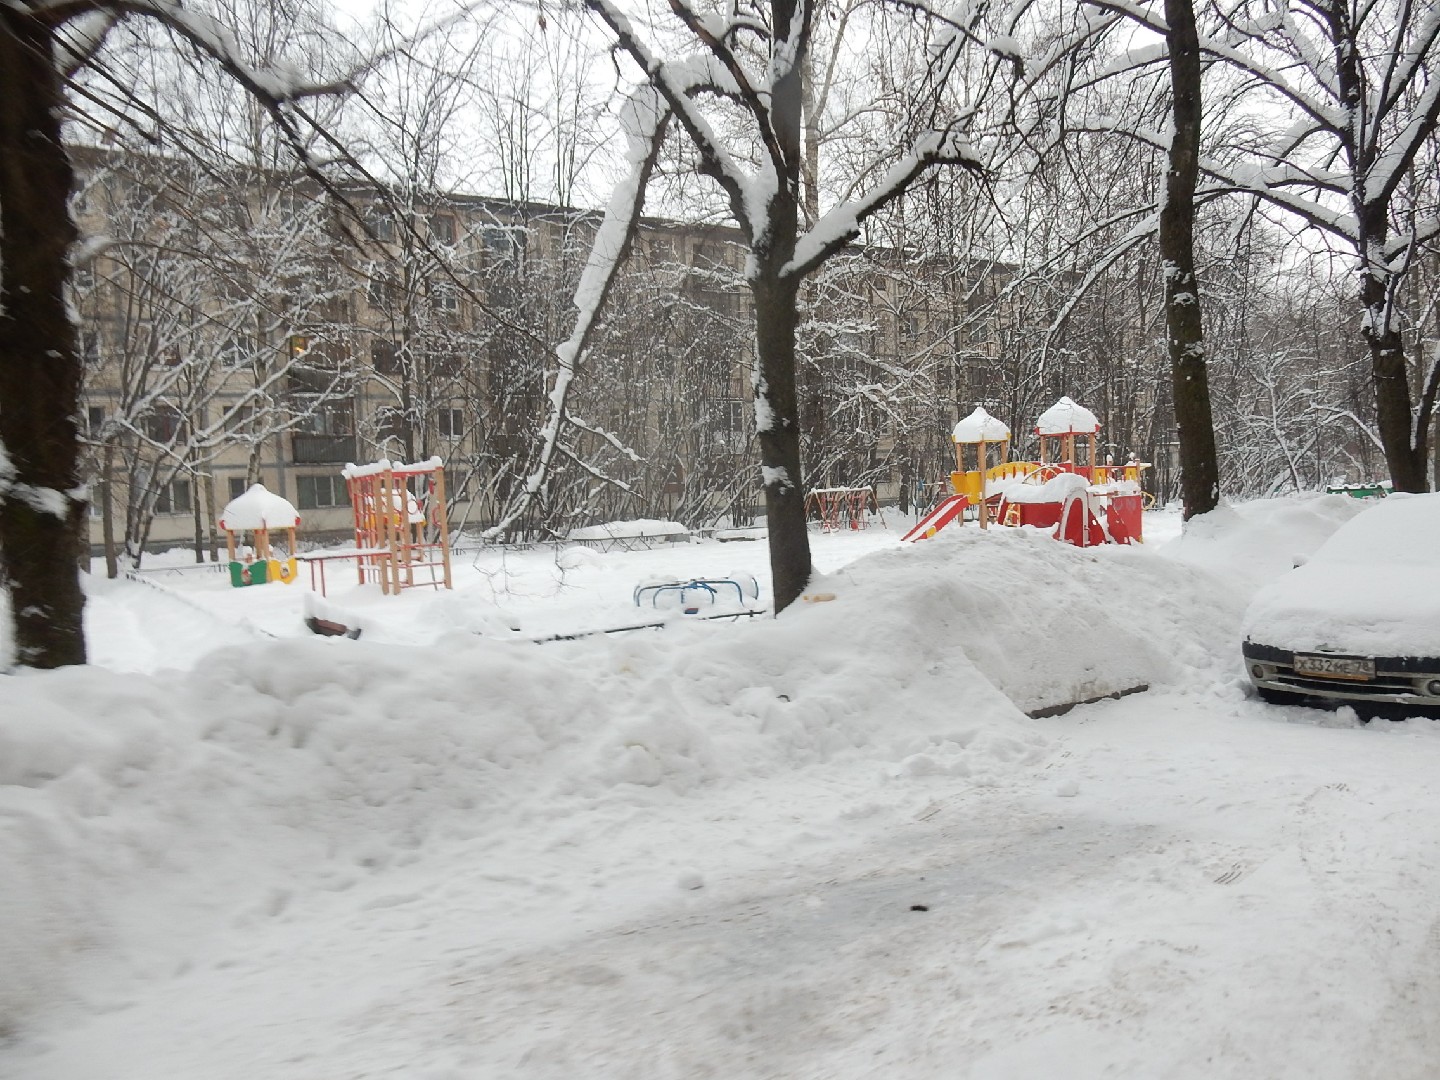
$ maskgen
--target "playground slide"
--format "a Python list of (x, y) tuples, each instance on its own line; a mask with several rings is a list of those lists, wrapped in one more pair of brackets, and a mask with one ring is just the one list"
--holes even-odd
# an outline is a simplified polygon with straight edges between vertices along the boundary
[(902, 541), (916, 541), (930, 538), (957, 518), (969, 504), (968, 496), (958, 493), (943, 500), (902, 537)]

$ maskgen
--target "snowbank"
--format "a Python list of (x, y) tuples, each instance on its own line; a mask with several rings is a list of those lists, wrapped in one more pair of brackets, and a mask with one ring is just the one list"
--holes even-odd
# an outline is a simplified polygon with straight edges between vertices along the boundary
[[(1145, 684), (1210, 678), (1226, 660), (1245, 595), (1203, 566), (1140, 548), (1073, 549), (1032, 530), (952, 530), (925, 544), (881, 550), (814, 584), (831, 602), (798, 605), (778, 620), (680, 625), (666, 631), (540, 645), (455, 633), (424, 649), (312, 638), (229, 647), (192, 672), (139, 675), (82, 669), (7, 678), (0, 716), (0, 1029), (18, 1029), (63, 992), (75, 966), (105, 955), (133, 972), (155, 976), (190, 963), (184, 942), (215, 928), (264, 922), (297, 905), (339, 904), (353, 889), (421, 858), (514, 868), (547, 852), (585, 850), (632, 870), (656, 858), (644, 825), (763, 779), (867, 771), (875, 784), (993, 785), (1044, 761), (1049, 749), (1025, 711)], [(1232, 541), (1259, 556), (1268, 541), (1238, 518), (1214, 523), (1208, 543), (1191, 531), (1180, 546), (1187, 556)], [(1319, 499), (1300, 515), (1318, 531), (1340, 511)]]
[(1366, 503), (1346, 496), (1309, 494), (1289, 498), (1258, 501), (1237, 506), (1225, 504), (1188, 522), (1181, 537), (1165, 547), (1166, 555), (1221, 575), (1250, 590), (1291, 570), (1296, 556), (1309, 556), (1340, 526), (1365, 509)]

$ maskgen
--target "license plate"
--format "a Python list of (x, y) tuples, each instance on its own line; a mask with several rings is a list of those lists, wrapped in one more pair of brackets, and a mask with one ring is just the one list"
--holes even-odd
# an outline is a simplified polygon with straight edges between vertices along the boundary
[(1375, 676), (1374, 660), (1370, 658), (1348, 657), (1296, 654), (1294, 658), (1294, 670), (1299, 674), (1325, 678), (1362, 681), (1372, 680)]

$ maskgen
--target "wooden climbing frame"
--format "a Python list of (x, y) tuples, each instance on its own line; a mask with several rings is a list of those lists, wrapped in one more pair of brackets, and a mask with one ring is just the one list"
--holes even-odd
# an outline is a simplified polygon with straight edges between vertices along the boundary
[(347, 465), (344, 471), (354, 519), (354, 540), (359, 583), (377, 583), (386, 595), (419, 586), (452, 588), (444, 471), (439, 457), (408, 465), (385, 461), (363, 466)]
[(828, 488), (812, 489), (806, 496), (807, 517), (818, 518), (822, 531), (828, 532), (846, 529), (858, 530), (870, 527), (870, 510), (878, 512), (878, 505), (873, 487), (857, 488)]

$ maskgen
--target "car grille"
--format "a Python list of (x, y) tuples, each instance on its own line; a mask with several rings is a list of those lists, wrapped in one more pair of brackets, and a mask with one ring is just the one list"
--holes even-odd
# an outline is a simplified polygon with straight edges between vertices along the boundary
[(1338, 692), (1356, 696), (1381, 696), (1388, 697), (1398, 694), (1415, 694), (1415, 687), (1411, 678), (1384, 674), (1377, 671), (1376, 679), (1366, 681), (1333, 679), (1299, 675), (1281, 670), (1266, 682), (1279, 684), (1287, 688), (1292, 688), (1297, 692), (1324, 696)]
[(1372, 680), (1331, 679), (1295, 673), (1293, 666), (1295, 655), (1292, 651), (1245, 641), (1242, 650), (1247, 662), (1257, 662), (1274, 667), (1274, 672), (1263, 679), (1251, 679), (1259, 686), (1305, 695), (1334, 699), (1363, 700), (1369, 698), (1393, 702), (1398, 700), (1433, 701), (1417, 684), (1417, 680), (1440, 678), (1440, 657), (1375, 657), (1376, 674)]

